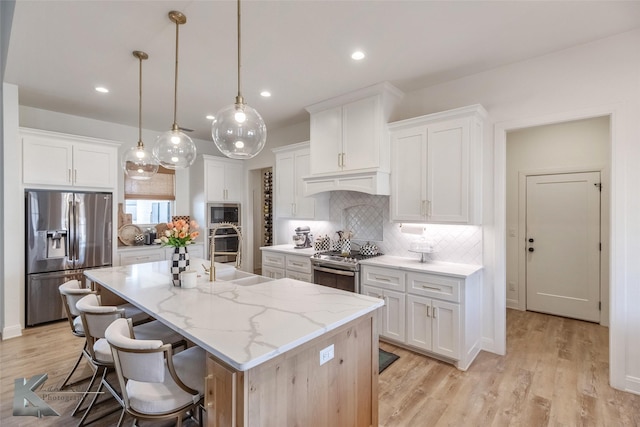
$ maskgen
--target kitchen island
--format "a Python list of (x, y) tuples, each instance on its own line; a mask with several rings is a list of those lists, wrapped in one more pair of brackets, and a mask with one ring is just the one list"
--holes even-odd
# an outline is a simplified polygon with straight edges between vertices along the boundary
[(207, 424), (211, 426), (259, 426), (308, 425), (327, 426), (369, 426), (378, 424), (377, 388), (378, 374), (378, 346), (377, 309), (384, 304), (379, 299), (341, 291), (291, 279), (274, 280), (242, 272), (223, 264), (217, 264), (217, 280), (210, 283), (201, 265), (208, 261), (192, 259), (191, 266), (200, 272), (196, 288), (188, 289), (171, 286), (170, 261), (164, 261), (91, 270), (85, 273), (89, 279), (111, 292), (132, 303), (208, 352), (205, 405), (207, 410)]

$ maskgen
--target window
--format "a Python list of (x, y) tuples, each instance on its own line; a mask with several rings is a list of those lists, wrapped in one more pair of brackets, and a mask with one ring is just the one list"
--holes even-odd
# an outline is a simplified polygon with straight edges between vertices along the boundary
[(125, 201), (125, 212), (132, 215), (132, 220), (133, 224), (156, 224), (166, 222), (170, 222), (173, 212), (173, 202), (169, 201), (153, 200), (138, 200), (134, 199)]
[(125, 176), (125, 212), (132, 215), (132, 220), (133, 224), (153, 224), (169, 222), (173, 214), (174, 209), (175, 191), (175, 171), (160, 167), (157, 174), (153, 176), (150, 180), (134, 180)]

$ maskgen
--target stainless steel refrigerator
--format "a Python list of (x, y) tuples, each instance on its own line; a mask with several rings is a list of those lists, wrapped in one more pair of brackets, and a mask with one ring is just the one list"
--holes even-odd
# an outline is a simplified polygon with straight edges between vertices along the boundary
[(83, 270), (112, 265), (112, 193), (69, 192), (36, 190), (25, 190), (26, 232), (26, 325), (30, 326), (65, 318), (58, 286), (68, 280), (75, 279), (85, 281)]

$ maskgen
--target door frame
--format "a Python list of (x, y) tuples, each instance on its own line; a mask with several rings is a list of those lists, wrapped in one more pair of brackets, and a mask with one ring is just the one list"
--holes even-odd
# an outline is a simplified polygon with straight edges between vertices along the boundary
[(600, 238), (602, 246), (600, 257), (600, 296), (601, 306), (599, 323), (604, 326), (608, 326), (609, 310), (609, 287), (608, 276), (609, 244), (608, 246), (609, 236), (608, 218), (604, 213), (608, 210), (607, 197), (609, 190), (608, 167), (604, 165), (595, 165), (591, 167), (549, 168), (519, 171), (518, 186), (518, 290), (520, 297), (518, 303), (518, 310), (526, 311), (526, 266), (527, 262), (526, 239), (527, 178), (531, 176), (577, 173), (594, 172), (599, 172), (602, 185), (600, 208)]
[[(493, 148), (493, 198), (486, 201), (493, 206), (493, 223), (483, 226), (484, 234), (487, 238), (484, 243), (486, 269), (484, 274), (486, 282), (493, 285), (486, 295), (493, 303), (493, 315), (484, 313), (485, 327), (493, 329), (493, 340), (485, 343), (488, 349), (498, 354), (506, 353), (506, 163), (506, 154), (507, 132), (531, 127), (605, 116), (609, 117), (610, 144), (609, 148), (610, 194), (608, 211), (602, 211), (602, 216), (607, 215), (610, 230), (609, 241), (602, 243), (609, 246), (609, 302), (608, 306), (610, 327), (609, 334), (609, 380), (612, 387), (624, 390), (627, 384), (625, 369), (627, 363), (625, 327), (627, 316), (625, 305), (626, 280), (625, 276), (626, 262), (624, 258), (616, 255), (625, 253), (625, 235), (627, 228), (624, 223), (624, 170), (621, 166), (624, 162), (618, 145), (622, 144), (618, 135), (623, 133), (624, 127), (630, 120), (624, 116), (625, 104), (610, 104), (596, 107), (499, 122), (494, 123)], [(617, 228), (615, 220), (623, 221)], [(615, 181), (620, 188), (616, 188)]]

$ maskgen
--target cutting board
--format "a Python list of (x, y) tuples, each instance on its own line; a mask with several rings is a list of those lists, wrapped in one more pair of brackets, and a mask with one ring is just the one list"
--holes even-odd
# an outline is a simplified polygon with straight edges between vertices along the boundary
[(124, 225), (131, 224), (132, 222), (132, 214), (126, 214), (124, 211), (123, 203), (119, 203), (118, 206), (118, 229), (119, 229)]

